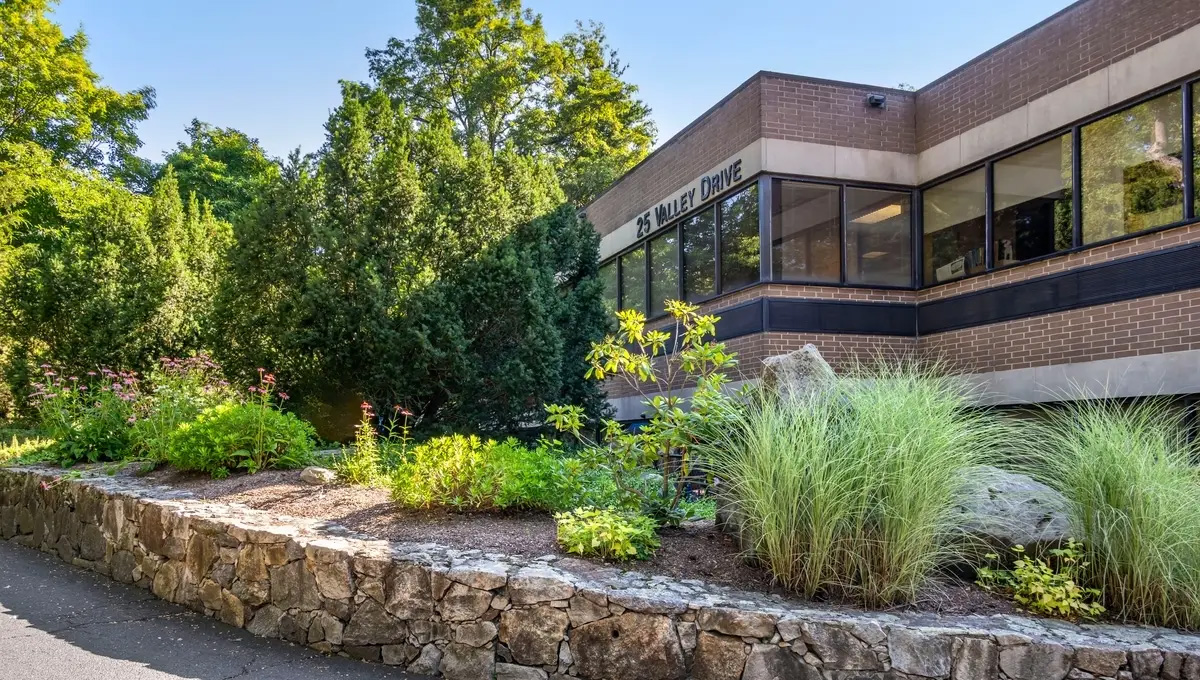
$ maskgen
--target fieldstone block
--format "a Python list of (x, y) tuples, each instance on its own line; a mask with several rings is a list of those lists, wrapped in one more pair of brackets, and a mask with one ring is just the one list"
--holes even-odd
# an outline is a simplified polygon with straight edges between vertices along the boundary
[(740, 680), (746, 661), (746, 645), (741, 639), (707, 632), (700, 632), (695, 645), (695, 653), (692, 668), (692, 675), (695, 680)]
[(582, 626), (572, 631), (571, 637), (575, 659), (575, 672), (582, 678), (611, 678), (617, 680), (670, 680), (683, 677), (685, 673), (683, 655), (672, 620), (666, 616), (627, 612)]
[(573, 626), (580, 626), (606, 617), (609, 613), (606, 602), (603, 606), (577, 594), (569, 599), (568, 615)]
[(1061, 645), (1050, 643), (1032, 643), (1024, 645), (1007, 646), (1000, 650), (999, 665), (1003, 673), (1013, 680), (1062, 680), (1071, 669), (1071, 652)]
[(403, 642), (407, 634), (407, 628), (403, 622), (390, 616), (378, 603), (368, 600), (358, 607), (343, 632), (344, 645), (379, 645)]
[(385, 579), (386, 589), (386, 608), (389, 613), (401, 619), (419, 619), (428, 618), (433, 614), (434, 606), (429, 572), (423, 567), (413, 564), (402, 565), (398, 564), (388, 572)]
[(283, 610), (296, 609), (308, 611), (320, 608), (321, 600), (313, 574), (308, 570), (303, 560), (298, 560), (282, 566), (270, 568), (270, 601)]
[(701, 630), (709, 631), (714, 630), (727, 635), (743, 637), (770, 638), (774, 632), (778, 617), (759, 612), (725, 608), (705, 608), (700, 611), (697, 622)]
[(446, 646), (441, 663), (441, 670), (443, 677), (447, 680), (492, 680), (495, 662), (495, 654), (493, 650), (477, 648), (453, 642)]
[(523, 605), (569, 599), (574, 593), (574, 585), (561, 573), (551, 569), (527, 567), (519, 570), (508, 580), (508, 592), (510, 600), (514, 605)]
[(444, 656), (442, 650), (432, 643), (423, 645), (416, 659), (409, 664), (406, 669), (409, 673), (420, 675), (432, 676), (437, 675), (440, 671), (442, 661)]
[(951, 648), (952, 640), (948, 637), (929, 633), (916, 629), (894, 627), (888, 631), (888, 648), (893, 669), (903, 673), (932, 678), (949, 676), (951, 668)]
[(863, 642), (846, 629), (826, 623), (806, 622), (801, 625), (804, 644), (821, 659), (824, 668), (836, 670), (883, 670), (883, 665), (872, 650)]
[(515, 662), (527, 665), (552, 665), (558, 662), (559, 643), (564, 639), (569, 621), (568, 615), (562, 610), (547, 605), (525, 609), (513, 609), (503, 612), (500, 619), (499, 638), (511, 649)]
[(489, 621), (480, 621), (460, 625), (454, 632), (454, 641), (474, 647), (482, 647), (497, 637), (497, 626)]
[(488, 610), (492, 597), (490, 592), (469, 587), (460, 583), (454, 583), (442, 598), (439, 608), (442, 618), (448, 621), (469, 621), (477, 619)]
[(1126, 652), (1116, 649), (1106, 649), (1089, 647), (1075, 649), (1074, 666), (1081, 670), (1094, 675), (1114, 678), (1118, 671), (1126, 662)]
[(954, 663), (952, 677), (957, 679), (968, 680), (996, 680), (999, 676), (999, 647), (991, 640), (975, 638), (961, 638), (956, 642), (954, 650)]
[(268, 604), (256, 611), (247, 627), (248, 632), (257, 636), (264, 637), (278, 637), (280, 622), (285, 613), (273, 605)]
[(742, 680), (821, 680), (820, 672), (803, 662), (801, 658), (789, 649), (769, 644), (754, 644), (747, 660)]
[(446, 577), (451, 580), (480, 590), (494, 590), (505, 586), (508, 578), (506, 565), (495, 562), (480, 562), (454, 566), (447, 572)]
[(505, 663), (497, 663), (495, 666), (495, 676), (496, 680), (547, 680), (548, 674), (541, 669), (528, 667)]

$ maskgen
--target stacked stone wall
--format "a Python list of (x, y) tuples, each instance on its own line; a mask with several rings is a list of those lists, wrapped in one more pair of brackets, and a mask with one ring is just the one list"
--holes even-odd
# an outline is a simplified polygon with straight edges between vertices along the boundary
[(1144, 627), (1086, 626), (1008, 616), (945, 617), (803, 607), (774, 596), (744, 593), (705, 583), (623, 571), (554, 556), (527, 559), (431, 545), (377, 541), (325, 522), (275, 516), (243, 506), (201, 502), (181, 493), (122, 478), (94, 477), (59, 479), (48, 469), (0, 469), (0, 538), (58, 555), (64, 561), (152, 591), (156, 595), (265, 637), (276, 637), (319, 650), (404, 667), (411, 673), (465, 680), (663, 680), (690, 677), (700, 680), (827, 680), (951, 678), (965, 680), (1115, 679), (1200, 680), (1200, 636)]

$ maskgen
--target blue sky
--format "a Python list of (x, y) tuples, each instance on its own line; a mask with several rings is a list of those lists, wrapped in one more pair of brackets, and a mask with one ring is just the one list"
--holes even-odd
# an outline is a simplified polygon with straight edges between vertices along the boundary
[[(577, 18), (605, 23), (610, 41), (629, 67), (625, 77), (641, 88), (640, 95), (651, 107), (663, 142), (755, 72), (764, 69), (888, 86), (904, 82), (920, 87), (967, 60), (1070, 4), (1070, 0), (907, 0), (843, 0), (839, 2), (804, 0), (760, 0), (753, 2), (702, 0), (526, 0), (526, 5), (542, 14), (549, 34), (556, 37), (572, 28)], [(323, 122), (338, 99), (338, 79), (366, 80), (365, 48), (382, 46), (390, 36), (407, 37), (413, 35), (415, 8), (411, 0), (212, 0), (201, 4), (155, 0), (62, 0), (54, 16), (68, 31), (82, 25), (91, 40), (89, 57), (107, 84), (124, 90), (149, 84), (158, 90), (158, 107), (141, 129), (144, 155), (157, 160), (183, 136), (183, 129), (193, 117), (221, 126), (233, 126), (260, 140), (270, 154), (281, 157), (297, 146), (312, 152), (323, 142)]]

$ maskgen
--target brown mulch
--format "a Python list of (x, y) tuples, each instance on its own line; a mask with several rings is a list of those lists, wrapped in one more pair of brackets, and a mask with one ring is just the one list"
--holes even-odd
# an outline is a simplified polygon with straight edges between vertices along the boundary
[[(298, 471), (266, 471), (253, 475), (237, 475), (221, 480), (165, 468), (144, 475), (145, 482), (188, 491), (203, 499), (244, 505), (278, 514), (332, 521), (355, 531), (383, 539), (411, 542), (433, 542), (452, 547), (534, 557), (551, 554), (564, 555), (555, 541), (555, 520), (543, 513), (512, 511), (482, 513), (402, 509), (391, 501), (388, 490), (336, 484), (313, 487), (300, 481)], [(792, 600), (799, 599), (775, 586), (768, 571), (745, 562), (732, 538), (714, 527), (712, 521), (699, 521), (660, 530), (661, 547), (650, 560), (620, 564), (622, 568), (683, 579), (698, 579), (749, 591), (776, 593)], [(948, 614), (998, 614), (1017, 613), (1010, 601), (987, 592), (966, 581), (947, 577), (935, 579), (915, 603), (903, 609)]]

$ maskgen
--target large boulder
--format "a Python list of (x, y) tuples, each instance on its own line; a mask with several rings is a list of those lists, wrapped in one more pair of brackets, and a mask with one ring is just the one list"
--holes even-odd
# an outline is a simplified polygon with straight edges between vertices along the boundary
[(1006, 554), (1013, 546), (1021, 545), (1034, 552), (1063, 543), (1071, 534), (1067, 499), (1055, 490), (1023, 474), (1003, 470), (990, 466), (978, 466), (969, 471), (965, 479), (958, 511), (968, 532), (985, 543), (987, 548)]
[(834, 370), (824, 359), (816, 346), (811, 344), (806, 344), (800, 349), (786, 354), (769, 357), (763, 360), (763, 369), (762, 386), (782, 397), (800, 398), (820, 389), (832, 382), (836, 377)]

